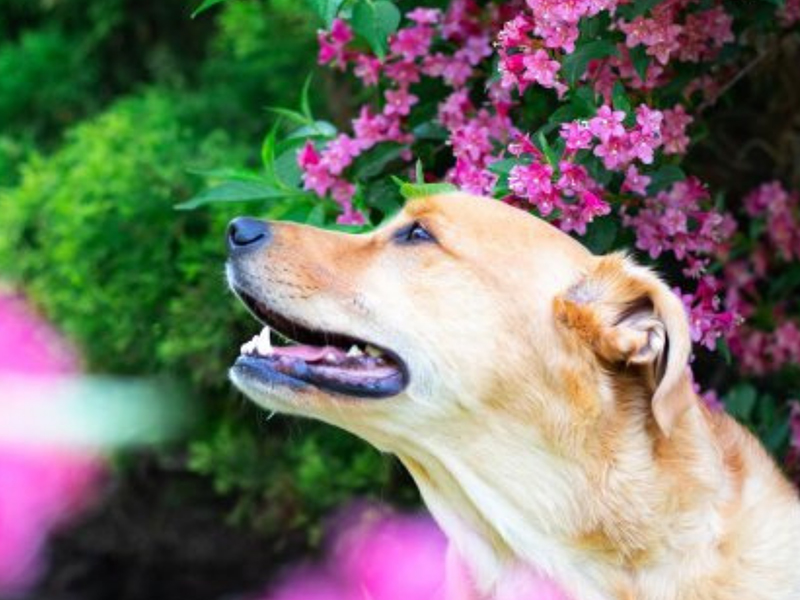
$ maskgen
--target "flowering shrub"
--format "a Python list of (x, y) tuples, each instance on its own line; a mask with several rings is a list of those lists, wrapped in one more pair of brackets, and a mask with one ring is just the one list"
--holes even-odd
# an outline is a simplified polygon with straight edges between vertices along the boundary
[[(703, 130), (703, 115), (735, 84), (768, 41), (791, 34), (800, 21), (800, 2), (685, 0), (519, 0), (479, 3), (472, 0), (454, 0), (411, 7), (404, 14), (389, 0), (315, 2), (328, 26), (318, 34), (320, 64), (347, 75), (359, 107), (344, 129), (312, 117), (306, 88), (300, 111), (277, 111), (291, 126), (282, 141), (274, 128), (264, 144), (265, 174), (249, 174), (222, 183), (189, 203), (192, 207), (209, 201), (290, 198), (307, 207), (300, 218), (319, 225), (362, 227), (377, 224), (403, 201), (392, 176), (409, 177), (417, 160), (417, 184), (406, 184), (405, 195), (421, 184), (442, 190), (448, 185), (495, 198), (545, 218), (598, 252), (632, 246), (672, 276), (689, 314), (698, 353), (717, 350), (729, 361), (736, 359), (746, 379), (792, 369), (800, 357), (798, 307), (786, 295), (800, 283), (798, 217), (798, 196), (775, 182), (763, 184), (744, 199), (725, 197), (723, 189), (712, 189), (690, 171), (686, 156)], [(772, 450), (785, 452), (790, 443), (789, 412), (785, 398), (758, 397), (758, 406), (773, 406), (771, 412), (752, 413), (745, 379), (728, 378), (725, 405), (761, 433)], [(780, 393), (800, 383), (790, 376)]]

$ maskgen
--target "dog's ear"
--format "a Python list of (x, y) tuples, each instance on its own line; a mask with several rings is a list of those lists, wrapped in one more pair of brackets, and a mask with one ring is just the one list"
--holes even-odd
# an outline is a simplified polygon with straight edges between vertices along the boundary
[(613, 364), (644, 365), (651, 376), (653, 389), (652, 408), (656, 422), (663, 433), (669, 436), (678, 420), (695, 400), (687, 367), (691, 351), (691, 340), (687, 316), (681, 300), (651, 271), (636, 265), (621, 253), (599, 258), (593, 269), (555, 301), (555, 313), (558, 320), (592, 349), (603, 360)]

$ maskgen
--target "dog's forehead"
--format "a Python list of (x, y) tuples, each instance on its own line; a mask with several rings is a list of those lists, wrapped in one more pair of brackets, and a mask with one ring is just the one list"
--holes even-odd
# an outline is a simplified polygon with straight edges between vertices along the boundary
[[(446, 194), (416, 198), (408, 202), (402, 211), (409, 220), (430, 220), (439, 225), (439, 230), (443, 229), (451, 234), (449, 242), (453, 243), (453, 237), (465, 237), (491, 242), (498, 242), (497, 246), (504, 247), (517, 253), (529, 250), (549, 259), (551, 254), (565, 267), (569, 264), (584, 266), (595, 258), (584, 246), (557, 228), (543, 220), (500, 201), (455, 192)], [(485, 246), (480, 253), (485, 255)]]

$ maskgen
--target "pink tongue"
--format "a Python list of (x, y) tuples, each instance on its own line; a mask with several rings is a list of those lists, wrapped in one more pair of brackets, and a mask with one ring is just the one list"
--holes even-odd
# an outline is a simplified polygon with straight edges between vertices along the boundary
[(297, 346), (280, 347), (276, 347), (272, 350), (274, 355), (298, 358), (307, 362), (316, 362), (320, 361), (329, 354), (333, 354), (337, 360), (342, 360), (346, 358), (346, 353), (339, 348), (331, 346), (317, 347), (313, 346), (295, 345)]

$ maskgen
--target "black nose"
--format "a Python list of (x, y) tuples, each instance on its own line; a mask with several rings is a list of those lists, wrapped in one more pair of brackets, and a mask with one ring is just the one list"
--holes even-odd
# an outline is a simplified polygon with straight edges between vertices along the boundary
[(230, 252), (239, 252), (258, 248), (269, 242), (271, 235), (271, 230), (268, 222), (246, 217), (239, 217), (230, 222), (227, 233), (228, 247)]

